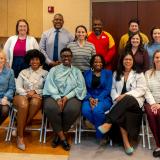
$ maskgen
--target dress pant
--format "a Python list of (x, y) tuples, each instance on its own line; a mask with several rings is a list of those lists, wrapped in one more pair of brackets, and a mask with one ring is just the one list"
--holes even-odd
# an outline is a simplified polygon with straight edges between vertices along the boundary
[(80, 114), (81, 106), (81, 101), (76, 98), (72, 98), (67, 101), (65, 106), (62, 112), (60, 109), (60, 108), (57, 103), (53, 98), (49, 97), (45, 97), (44, 100), (44, 110), (45, 114), (50, 122), (53, 129), (56, 133), (62, 131), (67, 132)]
[(158, 110), (157, 114), (154, 114), (151, 109), (151, 106), (149, 104), (145, 104), (144, 106), (146, 114), (147, 114), (147, 117), (149, 124), (151, 130), (155, 139), (157, 147), (160, 147), (160, 110)]
[(106, 103), (105, 104), (102, 100), (102, 102), (98, 102), (98, 103), (94, 108), (94, 109), (91, 108), (89, 100), (85, 101), (83, 101), (82, 106), (82, 115), (90, 121), (95, 127), (96, 131), (96, 135), (97, 139), (101, 139), (105, 137), (105, 135), (101, 133), (98, 129), (98, 127), (104, 123), (106, 119), (106, 117), (105, 112), (109, 110), (111, 105), (111, 103), (110, 102)]
[(133, 139), (137, 139), (139, 134), (141, 122), (142, 120), (142, 115), (143, 113), (137, 101), (133, 96), (127, 95), (115, 105), (107, 115), (106, 118), (106, 122), (112, 124), (118, 124), (118, 125), (126, 130), (130, 138), (131, 137)]

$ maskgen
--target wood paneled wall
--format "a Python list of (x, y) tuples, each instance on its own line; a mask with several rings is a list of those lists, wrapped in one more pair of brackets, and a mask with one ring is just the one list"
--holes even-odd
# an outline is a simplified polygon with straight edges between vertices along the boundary
[(0, 37), (7, 37), (15, 34), (15, 29), (17, 20), (23, 18), (27, 20), (29, 24), (30, 30), (30, 35), (32, 35), (36, 37), (40, 37), (42, 33), (43, 25), (43, 0), (0, 0), (0, 20), (1, 18), (0, 25)]

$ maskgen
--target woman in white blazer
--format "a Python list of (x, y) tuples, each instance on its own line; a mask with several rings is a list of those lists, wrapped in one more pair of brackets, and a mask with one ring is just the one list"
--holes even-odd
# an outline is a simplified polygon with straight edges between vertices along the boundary
[(7, 56), (7, 62), (10, 67), (14, 70), (15, 78), (17, 78), (20, 71), (28, 67), (24, 62), (24, 57), (27, 51), (31, 49), (39, 49), (38, 43), (37, 42), (35, 38), (31, 36), (29, 36), (29, 26), (27, 21), (23, 19), (21, 19), (17, 21), (16, 28), (16, 35), (9, 37), (4, 46), (4, 51), (6, 52)]
[(134, 58), (133, 54), (129, 52), (121, 55), (117, 71), (114, 73), (113, 78), (112, 86), (111, 95), (113, 102), (113, 106), (109, 113), (107, 114), (106, 119), (106, 123), (105, 123), (101, 126), (99, 126), (99, 130), (103, 133), (104, 133), (108, 132), (111, 128), (112, 124), (117, 124), (120, 128), (121, 133), (126, 154), (130, 155), (132, 154), (134, 150), (129, 141), (130, 138), (137, 138), (139, 133), (140, 126), (142, 117), (142, 112), (141, 107), (143, 106), (144, 100), (144, 96), (146, 89), (146, 84), (144, 75), (137, 70), (136, 69)]

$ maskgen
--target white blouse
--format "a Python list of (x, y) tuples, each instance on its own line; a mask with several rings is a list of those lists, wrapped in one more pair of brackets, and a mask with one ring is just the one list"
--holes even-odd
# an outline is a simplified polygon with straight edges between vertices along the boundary
[(42, 95), (42, 92), (45, 80), (48, 73), (47, 71), (42, 69), (41, 67), (37, 70), (36, 71), (32, 70), (31, 66), (30, 68), (25, 69), (21, 71), (16, 81), (16, 90), (17, 94), (22, 95), (27, 95), (27, 92), (33, 90), (35, 90), (37, 94)]

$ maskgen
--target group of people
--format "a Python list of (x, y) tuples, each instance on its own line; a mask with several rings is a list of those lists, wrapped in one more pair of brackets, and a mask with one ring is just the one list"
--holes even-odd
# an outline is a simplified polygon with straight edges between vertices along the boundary
[[(142, 107), (146, 112), (151, 130), (155, 139), (157, 147), (153, 152), (153, 156), (160, 157), (160, 136), (159, 132), (160, 124), (160, 69), (160, 27), (154, 27), (151, 31), (151, 41), (149, 41), (146, 35), (139, 30), (139, 22), (136, 18), (129, 21), (129, 31), (121, 37), (119, 45), (119, 51), (117, 51), (113, 37), (107, 32), (103, 30), (103, 22), (99, 19), (93, 20), (92, 32), (88, 33), (86, 27), (82, 25), (77, 26), (75, 30), (75, 38), (63, 27), (64, 22), (63, 15), (58, 13), (53, 17), (53, 27), (47, 31), (43, 33), (39, 45), (34, 37), (29, 35), (29, 26), (26, 20), (21, 19), (17, 21), (16, 30), (16, 35), (9, 38), (4, 45), (4, 49), (0, 51), (0, 124), (4, 121), (8, 114), (10, 102), (13, 102), (13, 106), (18, 110), (17, 117), (17, 147), (22, 150), (25, 150), (25, 145), (23, 137), (25, 128), (31, 121), (32, 119), (42, 107), (46, 116), (52, 127), (55, 134), (52, 141), (52, 147), (56, 147), (60, 144), (65, 150), (70, 150), (70, 146), (67, 140), (66, 133), (70, 128), (80, 114), (80, 113), (95, 126), (97, 139), (102, 143), (106, 138), (106, 133), (110, 132), (115, 125), (120, 131), (124, 147), (125, 153), (129, 155), (133, 154), (134, 149), (131, 143), (131, 139), (137, 139), (139, 132), (142, 119)], [(115, 67), (115, 60), (118, 56), (118, 62), (117, 67), (113, 74), (111, 73)]]

